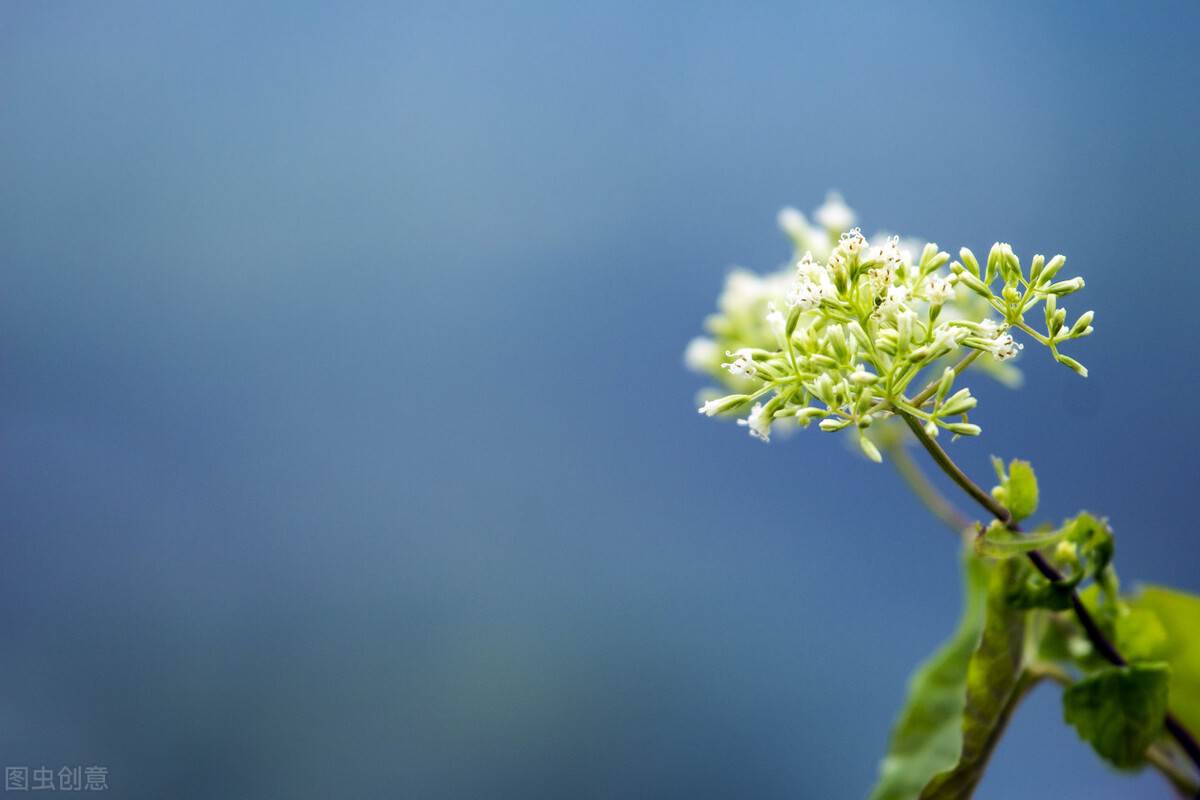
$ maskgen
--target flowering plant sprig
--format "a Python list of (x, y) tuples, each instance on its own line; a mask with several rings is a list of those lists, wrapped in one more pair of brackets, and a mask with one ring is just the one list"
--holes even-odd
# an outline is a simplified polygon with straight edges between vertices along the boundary
[[(976, 436), (982, 429), (968, 418), (977, 403), (969, 388), (954, 386), (965, 369), (983, 370), (1013, 386), (1020, 374), (1010, 365), (1026, 338), (1047, 348), (1054, 359), (1086, 378), (1088, 370), (1059, 348), (1093, 332), (1091, 310), (1070, 321), (1059, 300), (1084, 288), (1082, 277), (1059, 279), (1066, 258), (1034, 256), (1025, 267), (1007, 243), (994, 244), (983, 266), (966, 247), (954, 261), (936, 246), (884, 235), (866, 239), (842, 198), (832, 194), (815, 215), (817, 227), (792, 208), (778, 218), (796, 250), (786, 270), (762, 277), (740, 269), (731, 274), (707, 327), (711, 337), (694, 338), (684, 355), (688, 366), (717, 378), (727, 393), (707, 392), (698, 411), (709, 416), (736, 416), (755, 438), (767, 441), (774, 429), (817, 424), (822, 431), (851, 431), (865, 455), (878, 462), (886, 449), (895, 468), (936, 516), (970, 543), (963, 561), (967, 599), (958, 632), (915, 673), (872, 799), (969, 797), (1012, 711), (1031, 687), (1046, 679), (1062, 684), (1064, 719), (1109, 763), (1121, 769), (1157, 768), (1183, 795), (1200, 797), (1200, 745), (1189, 730), (1200, 729), (1200, 598), (1154, 586), (1134, 596), (1122, 595), (1113, 562), (1115, 538), (1107, 519), (1084, 512), (1058, 526), (1044, 524), (1027, 533), (1020, 525), (1038, 511), (1039, 485), (1029, 462), (993, 460), (999, 483), (988, 493), (962, 471), (938, 441), (939, 433)], [(905, 428), (950, 480), (993, 518), (988, 525), (972, 521), (943, 496), (902, 446)]]
[[(1061, 343), (1092, 334), (1093, 312), (1084, 313), (1067, 328), (1065, 311), (1056, 300), (1084, 287), (1082, 278), (1054, 281), (1066, 258), (1034, 256), (1026, 272), (1008, 244), (993, 245), (983, 270), (971, 250), (962, 248), (957, 262), (931, 242), (924, 245), (916, 259), (894, 234), (869, 242), (857, 227), (840, 233), (821, 258), (808, 249), (795, 263), (781, 304), (765, 297), (780, 290), (778, 276), (757, 283), (743, 273), (734, 273), (721, 303), (724, 314), (709, 325), (724, 336), (726, 360), (719, 363), (741, 391), (705, 401), (698, 411), (709, 416), (750, 411), (741, 421), (753, 436), (767, 442), (776, 420), (791, 420), (805, 427), (816, 421), (822, 431), (856, 430), (864, 453), (878, 462), (880, 451), (864, 433), (874, 422), (902, 410), (922, 420), (930, 436), (945, 430), (958, 435), (979, 435), (980, 427), (967, 419), (976, 402), (968, 387), (950, 393), (958, 373), (981, 354), (1000, 363), (1015, 356), (1025, 346), (1012, 336), (1016, 330), (1047, 346), (1058, 361), (1087, 376), (1082, 364), (1058, 351)], [(908, 391), (933, 365), (965, 355), (957, 367), (943, 367), (929, 390), (910, 397)], [(687, 360), (695, 367), (711, 366), (713, 347), (701, 339), (690, 345)], [(793, 238), (805, 244), (821, 241), (807, 231), (794, 211), (784, 218)], [(1025, 319), (1042, 304), (1047, 333), (1036, 332)], [(848, 210), (840, 215), (818, 212), (818, 218), (852, 220)], [(983, 305), (968, 302), (971, 293), (983, 300)]]

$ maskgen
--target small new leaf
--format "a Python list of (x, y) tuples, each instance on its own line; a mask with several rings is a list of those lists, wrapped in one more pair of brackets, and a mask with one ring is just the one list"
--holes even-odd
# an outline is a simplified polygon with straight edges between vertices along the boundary
[(1035, 474), (1031, 465), (1028, 461), (1015, 459), (1009, 463), (1008, 477), (1006, 489), (1006, 503), (1009, 510), (1015, 519), (1022, 520), (1031, 516), (1036, 512), (1038, 505), (1038, 487)]
[(1162, 734), (1164, 717), (1167, 707), (1169, 668), (1163, 662), (1109, 668), (1089, 676), (1065, 690), (1063, 696), (1064, 720), (1075, 728), (1081, 738), (1089, 742), (1097, 753), (1114, 766), (1121, 769), (1135, 769), (1143, 764), (1147, 748)]

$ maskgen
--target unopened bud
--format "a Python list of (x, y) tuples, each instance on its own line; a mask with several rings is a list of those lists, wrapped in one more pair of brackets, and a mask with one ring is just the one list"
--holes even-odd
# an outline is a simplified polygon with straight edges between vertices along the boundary
[(881, 463), (882, 459), (880, 452), (873, 442), (865, 435), (858, 436), (860, 447), (865, 455), (871, 460), (877, 463)]
[(952, 367), (946, 367), (940, 379), (936, 393), (936, 400), (939, 404), (945, 398), (953, 384), (956, 374)]
[(1069, 367), (1082, 377), (1088, 377), (1088, 370), (1080, 362), (1060, 353), (1055, 356), (1057, 361)]
[(1037, 254), (1032, 257), (1029, 283), (1036, 286), (1038, 282), (1045, 265), (1045, 258), (1042, 254)]
[(1073, 338), (1087, 335), (1086, 331), (1090, 332), (1091, 323), (1094, 317), (1094, 312), (1089, 310), (1079, 317), (1070, 329), (1070, 334)]
[(980, 268), (977, 260), (973, 253), (969, 248), (964, 247), (960, 249), (959, 256), (965, 266), (976, 278), (980, 278)]
[(1039, 277), (1039, 283), (1049, 283), (1059, 271), (1065, 265), (1066, 257), (1060, 254), (1055, 256), (1047, 262)]
[(955, 416), (966, 412), (974, 408), (977, 404), (977, 399), (970, 395), (970, 388), (963, 388), (947, 399), (939, 408), (939, 414), (945, 416)]
[(1045, 291), (1053, 295), (1064, 296), (1072, 293), (1081, 289), (1085, 286), (1084, 280), (1080, 277), (1076, 277), (1065, 281), (1054, 283), (1046, 287)]

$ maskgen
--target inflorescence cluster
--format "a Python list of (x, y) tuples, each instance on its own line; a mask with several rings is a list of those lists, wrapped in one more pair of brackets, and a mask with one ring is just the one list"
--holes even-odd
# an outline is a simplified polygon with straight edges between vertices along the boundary
[[(1057, 300), (1084, 287), (1082, 278), (1057, 280), (1066, 258), (1035, 255), (1025, 269), (1008, 244), (995, 243), (982, 266), (970, 250), (962, 247), (957, 262), (936, 246), (884, 235), (868, 240), (854, 224), (854, 213), (835, 194), (815, 214), (816, 228), (800, 212), (788, 208), (780, 213), (780, 225), (793, 241), (797, 257), (786, 271), (763, 277), (739, 269), (730, 274), (716, 314), (706, 321), (713, 338), (697, 338), (690, 343), (684, 358), (692, 368), (718, 376), (734, 393), (709, 398), (698, 410), (705, 415), (736, 415), (752, 436), (767, 442), (773, 426), (783, 421), (806, 427), (815, 421), (823, 431), (856, 430), (863, 453), (877, 462), (881, 454), (865, 433), (872, 424), (900, 411), (922, 420), (931, 437), (944, 429), (956, 435), (977, 435), (981, 428), (967, 419), (976, 402), (968, 387), (951, 392), (958, 373), (973, 363), (1011, 379), (1003, 365), (1024, 347), (1013, 335), (1019, 332), (1048, 347), (1054, 358), (1086, 378), (1087, 371), (1080, 363), (1058, 351), (1063, 342), (1092, 334), (1091, 310), (1069, 323)], [(1036, 331), (1025, 318), (1040, 305), (1046, 332)], [(927, 370), (933, 381), (911, 397), (909, 389)]]

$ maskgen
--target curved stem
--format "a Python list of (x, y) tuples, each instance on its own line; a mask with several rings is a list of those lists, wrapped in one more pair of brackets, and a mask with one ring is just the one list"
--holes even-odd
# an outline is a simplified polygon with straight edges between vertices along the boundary
[[(897, 411), (914, 435), (933, 459), (953, 481), (1010, 530), (1021, 532), (1008, 509), (970, 479), (953, 461), (941, 446), (926, 433), (918, 420), (904, 411)], [(1071, 599), (1072, 608), (1091, 643), (1106, 660), (1117, 666), (1125, 666), (1127, 662), (1099, 627), (1076, 592), (1072, 592)], [(1179, 720), (1169, 711), (1164, 720), (1164, 727), (1200, 769), (1200, 744)], [(1061, 581), (1063, 576), (1036, 551), (1032, 551), (1027, 554), (1034, 566), (1044, 577), (1053, 582)]]

